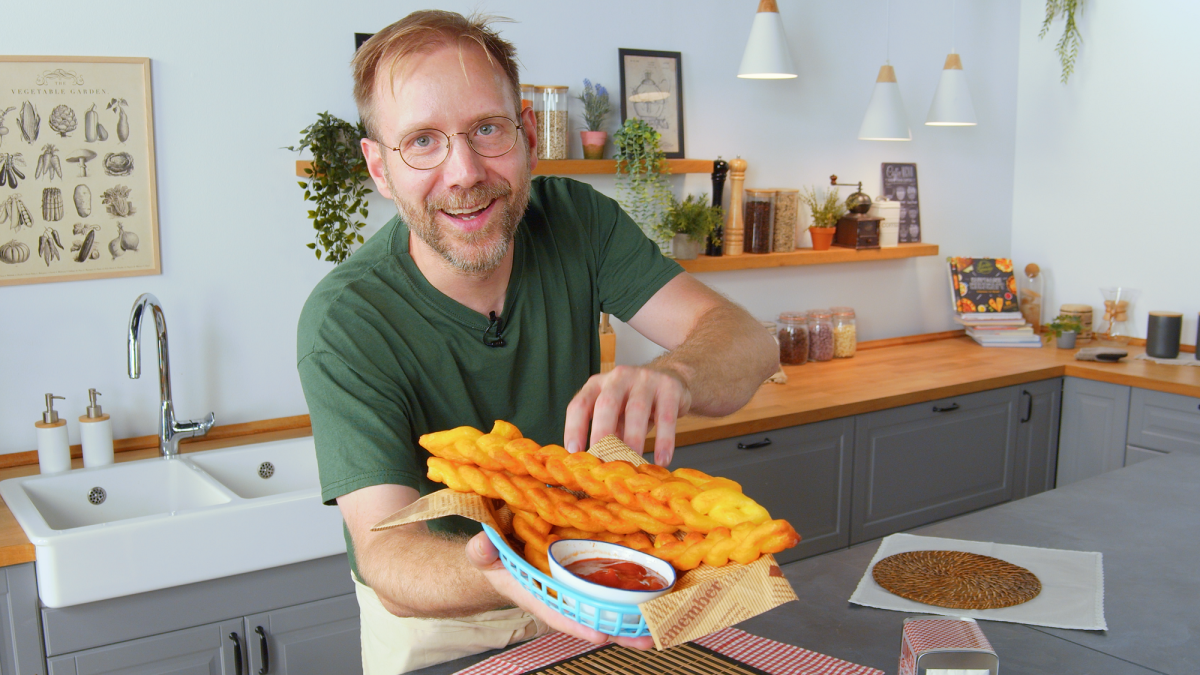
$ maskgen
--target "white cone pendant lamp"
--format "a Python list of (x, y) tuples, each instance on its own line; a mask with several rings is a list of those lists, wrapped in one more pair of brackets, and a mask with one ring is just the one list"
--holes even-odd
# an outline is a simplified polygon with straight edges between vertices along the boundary
[(951, 53), (947, 57), (935, 95), (925, 123), (931, 126), (973, 126), (977, 124), (975, 112), (961, 59), (957, 53)]
[(782, 20), (775, 0), (760, 0), (758, 8), (751, 30), (738, 73), (738, 78), (761, 79), (786, 79), (798, 77), (792, 60)]
[(881, 67), (867, 111), (859, 131), (858, 138), (862, 140), (893, 141), (910, 141), (912, 137), (893, 66), (885, 64)]

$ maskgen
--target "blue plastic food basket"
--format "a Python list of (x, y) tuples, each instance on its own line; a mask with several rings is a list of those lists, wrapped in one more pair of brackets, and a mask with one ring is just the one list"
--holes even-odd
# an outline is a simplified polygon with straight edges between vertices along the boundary
[[(497, 548), (503, 564), (522, 586), (544, 603), (570, 619), (608, 635), (634, 637), (649, 636), (650, 632), (643, 616), (636, 605), (609, 603), (576, 593), (535, 568), (515, 553), (504, 539), (492, 528), (485, 524), (483, 528), (488, 537)], [(558, 597), (550, 595), (552, 590)]]

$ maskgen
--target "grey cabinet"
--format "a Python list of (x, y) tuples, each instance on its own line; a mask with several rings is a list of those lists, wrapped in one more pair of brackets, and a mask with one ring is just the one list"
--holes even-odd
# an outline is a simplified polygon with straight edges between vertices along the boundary
[(851, 544), (861, 542), (1012, 499), (1012, 479), (1017, 439), (1018, 388), (1010, 387), (860, 415), (856, 420), (855, 437)]
[(1200, 399), (1180, 395), (1134, 388), (1131, 392), (1130, 398), (1127, 443), (1135, 456), (1144, 453), (1146, 458), (1177, 451), (1200, 453)]
[[(140, 675), (238, 675), (235, 660), (240, 656), (227, 636), (240, 629), (243, 622), (231, 620), (187, 629), (51, 658), (48, 662), (48, 675), (105, 675), (121, 673), (136, 673)], [(244, 662), (240, 673), (248, 674)]]
[(1058, 463), (1056, 486), (1060, 487), (1092, 476), (1123, 467), (1125, 463), (1127, 428), (1129, 417), (1130, 387), (1126, 386), (1069, 377), (1064, 380)]
[(1062, 378), (1047, 380), (1019, 386), (1017, 448), (1015, 459), (1012, 499), (1019, 499), (1055, 488), (1062, 393)]
[(0, 675), (41, 675), (44, 671), (44, 653), (42, 644), (35, 571), (33, 562), (3, 568), (0, 577)]
[(688, 467), (736, 481), (775, 517), (788, 520), (802, 537), (801, 544), (775, 556), (782, 563), (845, 547), (849, 543), (853, 418), (843, 418), (684, 447), (676, 452), (671, 468)]
[(244, 623), (244, 636), (249, 657), (249, 673), (262, 673), (285, 675), (316, 675), (361, 673), (361, 657), (359, 627), (359, 607), (354, 593), (247, 617)]

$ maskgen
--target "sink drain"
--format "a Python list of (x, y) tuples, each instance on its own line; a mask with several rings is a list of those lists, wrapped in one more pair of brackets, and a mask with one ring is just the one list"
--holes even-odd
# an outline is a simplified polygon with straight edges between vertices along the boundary
[(259, 465), (257, 473), (263, 479), (267, 479), (271, 478), (275, 471), (274, 465), (268, 461), (264, 461)]
[(106, 498), (106, 491), (101, 487), (92, 487), (87, 498), (90, 503), (94, 505), (99, 505), (105, 502)]

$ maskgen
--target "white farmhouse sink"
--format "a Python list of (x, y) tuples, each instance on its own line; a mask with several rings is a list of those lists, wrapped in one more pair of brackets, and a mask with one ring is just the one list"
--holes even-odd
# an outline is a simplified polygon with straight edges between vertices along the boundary
[(321, 503), (313, 439), (308, 437), (182, 455), (173, 459), (155, 458), (47, 476), (38, 475), (0, 481), (0, 494), (35, 547), (39, 596), (46, 607), (63, 607), (243, 573), (338, 554), (345, 550), (339, 510)]

